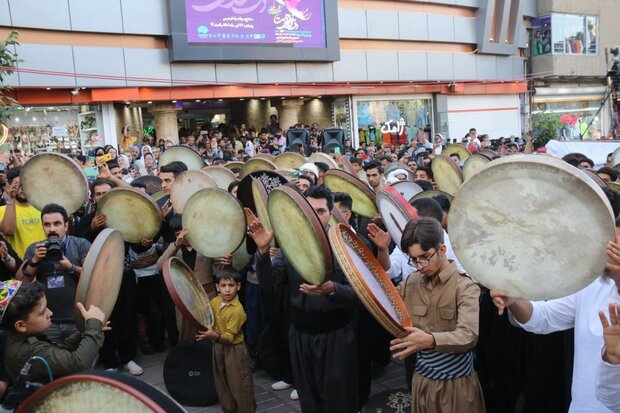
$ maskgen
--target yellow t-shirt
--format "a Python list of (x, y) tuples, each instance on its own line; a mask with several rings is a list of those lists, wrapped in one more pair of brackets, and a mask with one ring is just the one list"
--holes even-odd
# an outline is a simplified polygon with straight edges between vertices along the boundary
[[(46, 239), (41, 220), (41, 212), (31, 205), (27, 207), (16, 205), (16, 229), (14, 235), (4, 235), (4, 237), (15, 251), (20, 258), (23, 258), (25, 252), (30, 244)], [(0, 206), (0, 223), (4, 217), (6, 206)]]

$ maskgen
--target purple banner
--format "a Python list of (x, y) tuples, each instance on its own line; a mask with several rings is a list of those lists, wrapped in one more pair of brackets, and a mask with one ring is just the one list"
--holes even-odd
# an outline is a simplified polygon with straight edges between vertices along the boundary
[(285, 44), (297, 47), (314, 47), (321, 48), (326, 47), (324, 5), (323, 0), (185, 0), (186, 8), (187, 38), (189, 43), (252, 44)]

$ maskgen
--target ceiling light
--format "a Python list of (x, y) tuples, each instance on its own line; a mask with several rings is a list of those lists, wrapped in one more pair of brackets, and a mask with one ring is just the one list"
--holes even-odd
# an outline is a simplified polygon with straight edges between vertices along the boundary
[(196, 99), (196, 100), (194, 101), (198, 103), (202, 101), (200, 99)]
[(177, 100), (172, 100), (172, 103), (177, 103)]
[(48, 107), (49, 110), (53, 110), (55, 108), (53, 107)]
[(32, 120), (35, 121), (38, 119), (35, 117), (33, 117)]
[(82, 90), (85, 90), (87, 88), (85, 87), (81, 87)]
[(219, 101), (217, 102), (221, 102), (224, 100), (221, 98), (217, 100)]
[(320, 95), (316, 97), (319, 99), (320, 99), (323, 97)]
[(126, 105), (130, 105), (132, 103), (128, 101), (125, 102)]
[(299, 99), (304, 99), (304, 97), (302, 96), (300, 96)]
[(52, 89), (49, 87), (47, 87), (46, 90), (48, 90), (48, 91)]
[(15, 119), (15, 122), (19, 122), (20, 120), (17, 116)]
[(265, 100), (266, 98), (265, 97), (261, 97), (260, 100)]
[(246, 100), (243, 98), (238, 99), (241, 101), (242, 101)]
[(148, 101), (147, 104), (152, 104), (152, 101)]

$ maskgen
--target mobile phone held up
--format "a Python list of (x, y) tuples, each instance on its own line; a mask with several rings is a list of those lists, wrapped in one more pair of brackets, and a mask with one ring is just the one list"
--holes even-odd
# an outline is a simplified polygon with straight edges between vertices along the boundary
[(112, 160), (112, 155), (108, 153), (98, 157), (96, 157), (96, 163), (98, 164), (102, 163), (106, 163)]

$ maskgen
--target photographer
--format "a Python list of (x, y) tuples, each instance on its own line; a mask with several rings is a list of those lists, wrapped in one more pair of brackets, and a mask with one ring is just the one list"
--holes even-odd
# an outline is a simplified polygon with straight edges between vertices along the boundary
[(47, 204), (41, 212), (41, 219), (46, 240), (33, 243), (27, 249), (24, 258), (24, 262), (18, 271), (16, 276), (17, 280), (31, 281), (35, 279), (43, 285), (48, 302), (48, 306), (53, 313), (51, 320), (52, 324), (46, 334), (49, 340), (53, 342), (60, 342), (78, 330), (74, 321), (73, 303), (76, 292), (78, 281), (82, 271), (82, 266), (91, 245), (87, 240), (67, 235), (68, 223), (68, 214), (62, 206), (55, 204)]

